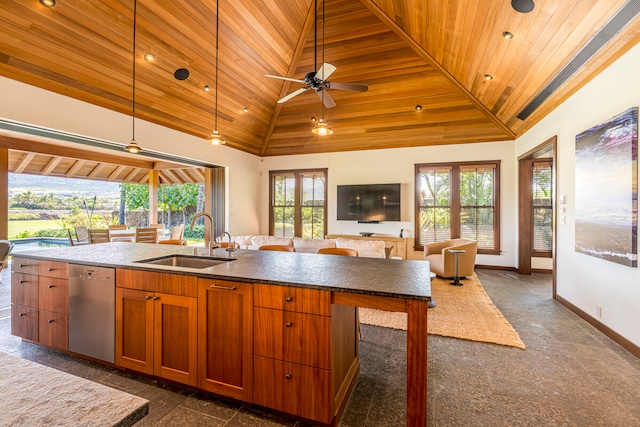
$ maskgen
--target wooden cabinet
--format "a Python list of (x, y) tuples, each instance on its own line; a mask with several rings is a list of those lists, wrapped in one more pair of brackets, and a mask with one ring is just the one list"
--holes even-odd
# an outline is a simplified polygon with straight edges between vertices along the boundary
[(198, 324), (199, 338), (198, 342), (199, 372), (198, 388), (205, 390), (244, 401), (251, 402), (252, 398), (253, 338), (253, 284), (201, 278), (198, 282)]
[[(116, 365), (154, 375), (193, 386), (197, 385), (197, 316), (196, 281), (194, 277), (119, 269), (116, 274)], [(168, 287), (182, 295), (151, 291)], [(174, 288), (171, 284), (180, 283), (182, 285)]]
[(310, 289), (254, 284), (254, 362), (253, 401), (257, 404), (302, 417), (326, 423), (330, 423), (344, 400), (345, 391), (357, 375), (358, 370), (355, 313), (355, 307), (332, 307), (330, 292)]
[(68, 350), (68, 264), (59, 262), (25, 259), (18, 257), (13, 257), (12, 262), (12, 333), (25, 339), (38, 342), (43, 345), (63, 350)]

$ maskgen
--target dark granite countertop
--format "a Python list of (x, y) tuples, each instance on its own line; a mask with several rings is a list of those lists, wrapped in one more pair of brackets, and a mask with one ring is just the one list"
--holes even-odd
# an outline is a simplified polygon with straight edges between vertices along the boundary
[[(142, 263), (136, 261), (176, 254), (194, 255), (194, 247), (135, 243), (115, 242), (109, 243), (60, 248), (45, 249), (15, 253), (16, 257), (57, 261), (86, 265), (109, 267), (119, 267), (149, 271), (168, 272), (209, 278), (310, 288), (409, 299), (430, 300), (429, 262), (420, 260), (403, 260), (309, 254), (305, 253), (246, 250), (238, 250), (232, 254), (236, 260), (205, 268), (176, 267)], [(213, 256), (226, 257), (225, 249), (215, 249)], [(206, 249), (200, 246), (199, 253), (203, 253)]]

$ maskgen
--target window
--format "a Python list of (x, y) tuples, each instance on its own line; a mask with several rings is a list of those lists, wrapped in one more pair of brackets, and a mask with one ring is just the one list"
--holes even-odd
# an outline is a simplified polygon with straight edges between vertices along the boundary
[(459, 237), (479, 241), (479, 253), (499, 254), (499, 161), (478, 163), (416, 164), (416, 231), (416, 249), (424, 244)]
[(533, 198), (532, 209), (533, 222), (532, 255), (539, 257), (551, 257), (552, 241), (552, 227), (553, 211), (552, 200), (553, 196), (552, 191), (552, 160), (533, 160), (533, 185), (532, 194)]
[(270, 171), (270, 235), (281, 237), (323, 238), (326, 233), (326, 183), (327, 169), (312, 170)]

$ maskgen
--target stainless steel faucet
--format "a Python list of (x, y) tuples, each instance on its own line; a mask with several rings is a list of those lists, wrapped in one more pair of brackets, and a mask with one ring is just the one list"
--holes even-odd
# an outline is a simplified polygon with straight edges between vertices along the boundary
[(209, 256), (213, 255), (214, 242), (211, 238), (211, 234), (213, 233), (214, 223), (214, 221), (212, 217), (209, 213), (205, 212), (198, 212), (200, 213), (196, 213), (192, 220), (192, 222), (190, 226), (190, 230), (193, 230), (195, 223), (200, 216), (204, 216), (208, 218), (211, 222), (211, 227), (208, 238), (207, 239), (205, 235), (205, 243), (208, 242), (208, 248)]
[(228, 258), (231, 258), (232, 254), (236, 249), (235, 240), (232, 240), (231, 235), (226, 231), (225, 231), (222, 236), (226, 235), (228, 238), (228, 244), (226, 249)]

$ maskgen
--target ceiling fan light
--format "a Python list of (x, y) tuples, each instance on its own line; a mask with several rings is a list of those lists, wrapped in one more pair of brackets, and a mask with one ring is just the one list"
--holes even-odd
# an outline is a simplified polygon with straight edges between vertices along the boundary
[(132, 139), (129, 144), (123, 149), (130, 153), (135, 154), (140, 153), (142, 150), (137, 144), (135, 140), (136, 139)]
[(323, 136), (330, 135), (334, 132), (323, 119), (320, 119), (317, 125), (312, 129), (312, 133), (316, 135)]
[(508, 31), (504, 31), (502, 34), (502, 37), (507, 40), (509, 40), (513, 38), (514, 37), (513, 33), (512, 33)]
[(208, 139), (207, 137), (207, 142), (212, 145), (224, 145), (226, 142), (222, 137), (217, 129), (213, 130), (212, 132)]
[(152, 53), (147, 53), (144, 55), (144, 59), (149, 62), (153, 62), (155, 59), (155, 55)]
[(56, 0), (40, 0), (40, 3), (44, 6), (50, 8), (55, 6), (56, 4)]

